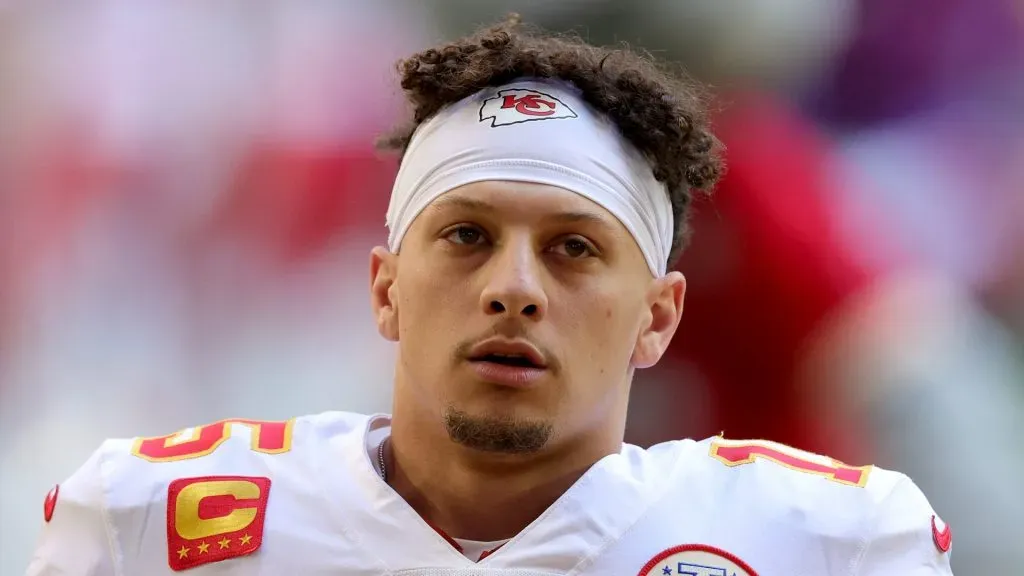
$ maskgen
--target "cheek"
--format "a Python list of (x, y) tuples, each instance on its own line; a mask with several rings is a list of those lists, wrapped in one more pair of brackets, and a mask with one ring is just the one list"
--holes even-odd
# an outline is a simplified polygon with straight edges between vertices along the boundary
[[(574, 320), (570, 345), (574, 355), (579, 363), (579, 369), (585, 370), (592, 376), (607, 376), (614, 372), (624, 370), (632, 353), (635, 339), (636, 312), (623, 295), (606, 293), (596, 293), (587, 298), (576, 297), (574, 307), (580, 312)], [(582, 304), (588, 299), (593, 303), (588, 306)]]
[(422, 348), (433, 348), (450, 345), (457, 327), (464, 324), (471, 297), (464, 284), (460, 287), (454, 280), (452, 275), (432, 273), (429, 269), (399, 277), (399, 304), (398, 311), (400, 339), (409, 347)]

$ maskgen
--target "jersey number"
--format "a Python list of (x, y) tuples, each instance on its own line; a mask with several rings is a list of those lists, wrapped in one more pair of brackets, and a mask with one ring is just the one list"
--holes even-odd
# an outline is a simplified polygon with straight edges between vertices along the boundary
[(136, 439), (132, 449), (132, 454), (149, 462), (169, 462), (201, 457), (211, 453), (231, 436), (233, 426), (239, 425), (249, 428), (251, 437), (251, 449), (257, 452), (276, 454), (287, 452), (291, 449), (292, 431), (294, 420), (282, 421), (264, 421), (237, 419), (229, 419), (206, 425), (185, 429), (170, 435), (157, 437)]
[(830, 458), (792, 448), (784, 445), (766, 441), (748, 441), (738, 442), (721, 440), (712, 442), (710, 455), (728, 466), (738, 466), (752, 463), (759, 459), (764, 459), (781, 465), (796, 471), (821, 476), (831, 481), (847, 485), (862, 487), (866, 485), (872, 466), (852, 466)]

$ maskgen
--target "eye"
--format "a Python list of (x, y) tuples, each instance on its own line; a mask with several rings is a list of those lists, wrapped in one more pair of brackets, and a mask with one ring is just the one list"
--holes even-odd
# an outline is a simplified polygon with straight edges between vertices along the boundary
[(564, 239), (557, 244), (551, 249), (556, 253), (563, 256), (574, 259), (580, 259), (597, 255), (597, 250), (587, 241), (579, 237), (574, 236)]
[(480, 243), (484, 238), (483, 232), (479, 229), (475, 227), (467, 225), (460, 225), (451, 229), (445, 234), (444, 238), (454, 244), (472, 246)]

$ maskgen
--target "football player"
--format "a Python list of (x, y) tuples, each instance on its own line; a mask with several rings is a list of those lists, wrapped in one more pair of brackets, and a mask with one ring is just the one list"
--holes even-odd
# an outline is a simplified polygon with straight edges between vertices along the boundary
[(45, 501), (45, 527), (27, 574), (89, 576), (195, 574), (610, 576), (948, 575), (951, 534), (912, 480), (896, 472), (848, 464), (769, 442), (716, 438), (670, 442), (645, 449), (623, 443), (632, 374), (659, 362), (681, 320), (686, 282), (671, 266), (685, 243), (691, 193), (712, 188), (721, 173), (720, 147), (709, 129), (700, 90), (637, 53), (526, 31), (514, 20), (414, 55), (400, 65), (401, 83), (414, 110), (414, 122), (385, 141), (402, 155), (387, 214), (388, 243), (370, 253), (370, 298), (379, 333), (398, 346), (392, 415), (331, 412), (279, 422), (233, 420), (190, 428), (166, 437), (108, 441)]

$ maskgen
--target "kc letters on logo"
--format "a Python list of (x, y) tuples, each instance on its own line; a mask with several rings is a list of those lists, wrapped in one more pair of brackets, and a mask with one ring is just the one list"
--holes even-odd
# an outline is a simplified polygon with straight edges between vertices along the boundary
[(496, 96), (486, 99), (480, 109), (480, 122), (490, 119), (492, 127), (521, 123), (531, 121), (560, 118), (577, 118), (577, 113), (559, 99), (545, 93), (530, 89), (520, 88), (511, 88), (498, 91)]
[(265, 516), (271, 483), (267, 477), (209, 476), (204, 477), (176, 479), (170, 484), (168, 492), (167, 515), (168, 563), (173, 570), (178, 571), (253, 553), (261, 546)]

